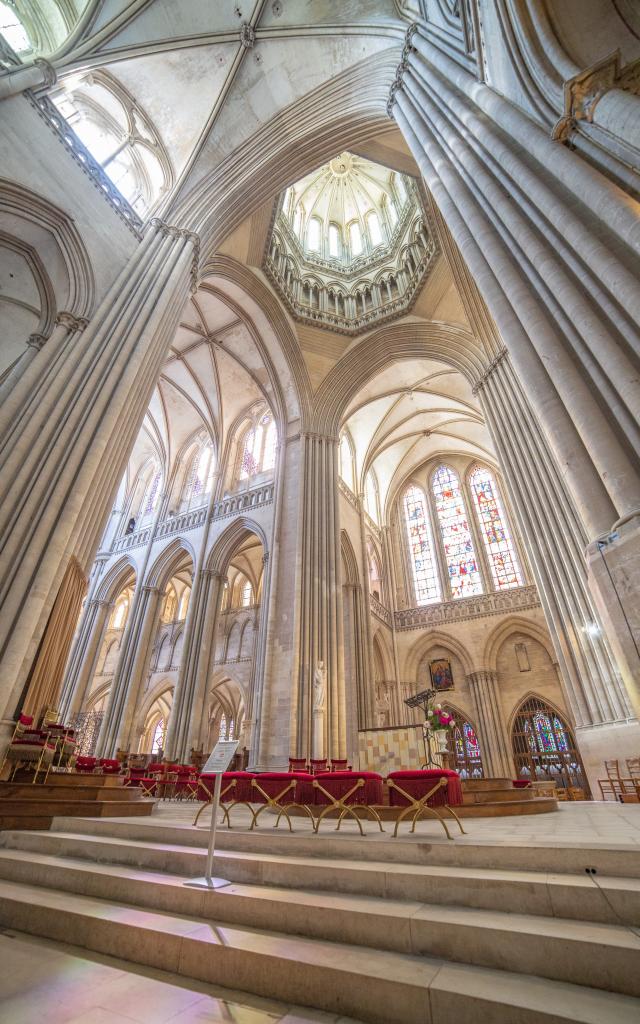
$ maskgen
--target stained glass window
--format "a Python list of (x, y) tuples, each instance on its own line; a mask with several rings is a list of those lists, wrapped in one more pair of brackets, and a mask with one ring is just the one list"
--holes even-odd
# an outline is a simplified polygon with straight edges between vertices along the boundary
[(378, 489), (377, 480), (372, 470), (366, 475), (365, 482), (365, 507), (366, 511), (376, 524), (380, 522), (379, 494)]
[(560, 751), (564, 752), (568, 751), (569, 747), (567, 738), (564, 727), (558, 717), (554, 715), (553, 722), (553, 727), (557, 746)]
[(252, 587), (250, 582), (247, 579), (242, 586), (241, 593), (241, 603), (242, 607), (247, 607), (251, 605), (253, 596)]
[(534, 724), (538, 741), (539, 750), (544, 753), (548, 752), (552, 752), (556, 750), (556, 745), (549, 717), (546, 714), (538, 713), (534, 715)]
[(452, 596), (454, 599), (482, 593), (482, 583), (476, 560), (461, 489), (457, 474), (447, 466), (441, 465), (433, 476), (433, 489), (443, 542)]
[(480, 746), (478, 738), (474, 728), (470, 722), (461, 719), (460, 712), (446, 704), (443, 709), (454, 718), (456, 724), (453, 730), (452, 743), (455, 760), (455, 769), (464, 779), (482, 778), (484, 773)]
[(245, 435), (244, 445), (240, 462), (239, 480), (246, 480), (259, 473), (274, 469), (277, 440), (277, 432), (275, 424), (270, 413), (266, 413), (255, 426), (250, 427)]
[(435, 564), (431, 531), (427, 516), (425, 495), (417, 486), (411, 485), (404, 494), (404, 506), (415, 591), (416, 605), (424, 605), (439, 601), (441, 597), (440, 585)]
[(157, 723), (154, 732), (152, 744), (152, 753), (156, 753), (164, 748), (164, 743), (166, 726), (164, 719), (160, 719)]
[(495, 589), (500, 590), (524, 585), (514, 546), (503, 510), (497, 486), (492, 474), (485, 468), (477, 467), (470, 477), (470, 483), (478, 519), (489, 559)]
[(161, 475), (158, 471), (154, 477), (148, 490), (147, 493), (144, 505), (143, 514), (145, 516), (149, 515), (154, 511), (159, 493), (161, 479)]
[(218, 739), (223, 741), (227, 739), (227, 722), (226, 715), (223, 713), (220, 720), (219, 734)]
[(205, 443), (195, 455), (192, 464), (190, 478), (188, 486), (187, 502), (189, 507), (193, 507), (205, 503), (207, 497), (211, 491), (215, 466), (214, 454), (211, 444)]
[(480, 751), (478, 739), (472, 726), (467, 721), (463, 725), (463, 729), (466, 747), (469, 757), (476, 758), (480, 758)]
[(588, 791), (583, 769), (571, 729), (561, 714), (555, 711), (547, 702), (535, 696), (526, 699), (517, 711), (512, 730), (512, 739), (514, 758), (518, 775), (529, 778), (553, 779), (555, 785), (577, 785)]
[(355, 492), (354, 466), (351, 446), (347, 435), (343, 433), (340, 438), (339, 453), (339, 472), (341, 477), (351, 490)]
[(277, 434), (275, 422), (268, 416), (263, 419), (263, 427), (267, 424), (265, 432), (264, 449), (262, 463), (262, 471), (272, 470), (275, 465), (277, 438)]

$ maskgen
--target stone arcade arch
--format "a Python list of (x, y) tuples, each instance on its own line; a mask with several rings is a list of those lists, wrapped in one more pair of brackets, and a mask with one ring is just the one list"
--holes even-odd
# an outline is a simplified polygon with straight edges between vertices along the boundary
[[(192, 747), (200, 750), (209, 736), (208, 715), (206, 696), (210, 683), (223, 603), (224, 588), (229, 567), (236, 553), (252, 539), (260, 545), (263, 569), (262, 600), (246, 704), (249, 730), (259, 716), (254, 710), (261, 703), (263, 678), (265, 620), (270, 584), (263, 579), (269, 573), (268, 545), (266, 536), (261, 526), (246, 517), (239, 517), (218, 536), (206, 558), (205, 564), (198, 574), (192, 598), (194, 605), (184, 643), (183, 654), (167, 741), (167, 747), (170, 757), (185, 758)], [(259, 741), (259, 734), (247, 736), (247, 747), (251, 743), (252, 757), (257, 756), (254, 744)]]

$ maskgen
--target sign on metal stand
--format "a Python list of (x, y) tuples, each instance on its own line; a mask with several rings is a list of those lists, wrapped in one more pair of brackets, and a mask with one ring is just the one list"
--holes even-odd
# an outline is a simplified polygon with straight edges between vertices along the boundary
[(229, 766), (239, 744), (239, 740), (218, 741), (202, 770), (202, 774), (215, 774), (215, 779), (205, 874), (204, 878), (197, 878), (184, 883), (187, 886), (199, 888), (213, 889), (220, 888), (229, 884), (228, 880), (212, 876), (217, 821), (220, 799), (222, 776)]

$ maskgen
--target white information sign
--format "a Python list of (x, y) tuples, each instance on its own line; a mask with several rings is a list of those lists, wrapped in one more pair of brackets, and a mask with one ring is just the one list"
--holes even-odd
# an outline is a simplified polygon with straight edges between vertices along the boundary
[(225, 740), (217, 743), (202, 770), (202, 774), (216, 774), (212, 806), (211, 821), (205, 875), (203, 879), (196, 879), (184, 884), (199, 888), (218, 888), (229, 884), (227, 880), (219, 878), (213, 878), (212, 873), (216, 831), (221, 789), (222, 776), (229, 766), (240, 742), (233, 740)]
[(202, 769), (202, 774), (213, 774), (222, 773), (227, 770), (238, 747), (240, 741), (232, 740), (221, 740), (216, 745)]

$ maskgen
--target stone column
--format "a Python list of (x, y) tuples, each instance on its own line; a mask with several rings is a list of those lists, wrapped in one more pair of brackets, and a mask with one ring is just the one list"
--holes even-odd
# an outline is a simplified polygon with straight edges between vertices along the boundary
[(62, 311), (57, 315), (54, 327), (50, 335), (34, 334), (30, 335), (26, 342), (27, 348), (21, 357), (14, 365), (0, 385), (0, 407), (18, 384), (20, 379), (41, 350), (46, 345), (51, 359), (55, 358), (59, 349), (63, 349), (74, 334), (80, 332), (86, 328), (88, 321), (82, 317), (77, 317), (70, 313)]
[[(632, 225), (622, 221), (629, 203), (602, 177), (599, 190), (593, 181), (599, 176), (565, 148), (554, 146), (537, 125), (438, 52), (418, 32), (411, 41), (421, 52), (407, 55), (405, 78), (394, 111), (436, 200), (482, 290), (521, 376), (534, 352), (553, 375), (542, 392), (532, 379), (532, 401), (540, 400), (546, 430), (554, 423), (544, 394), (557, 394), (585, 451), (580, 455), (581, 473), (569, 462), (567, 480), (576, 489), (598, 532), (607, 519), (600, 519), (593, 501), (602, 485), (620, 516), (640, 505), (640, 479), (627, 453), (627, 445), (638, 446), (638, 400), (627, 348), (638, 340), (639, 305), (636, 283), (616, 250), (621, 241), (634, 248)], [(564, 190), (569, 184), (579, 200), (591, 201), (609, 228), (610, 237), (602, 242), (588, 207), (578, 213), (566, 204)], [(588, 464), (600, 483), (588, 501), (579, 480)], [(625, 327), (617, 303), (633, 318)], [(595, 397), (599, 390), (609, 413), (605, 414)], [(540, 232), (541, 217), (552, 229)], [(540, 164), (548, 171), (543, 181), (539, 174)], [(514, 135), (521, 146), (510, 144)]]
[(509, 740), (499, 698), (497, 672), (488, 670), (482, 670), (468, 674), (467, 679), (475, 704), (478, 727), (485, 777), (510, 779), (514, 777), (514, 769)]
[(267, 658), (268, 613), (271, 606), (271, 574), (272, 560), (269, 551), (263, 553), (263, 571), (261, 600), (256, 630), (254, 636), (252, 667), (248, 700), (247, 715), (245, 721), (244, 736), (245, 744), (250, 751), (251, 764), (257, 764), (260, 757), (260, 739), (259, 730), (254, 730), (254, 724), (261, 722)]
[(349, 626), (350, 639), (345, 631), (344, 642), (351, 640), (350, 662), (352, 671), (352, 677), (346, 680), (347, 702), (347, 732), (349, 739), (349, 752), (357, 750), (357, 730), (365, 729), (369, 720), (368, 709), (370, 701), (367, 694), (367, 683), (364, 615), (362, 586), (358, 583), (348, 583), (343, 585), (343, 604)]
[[(56, 345), (46, 344), (36, 354), (0, 409), (0, 715), (14, 712), (70, 553), (74, 553), (82, 566), (90, 565), (100, 539), (107, 509), (112, 505), (131, 447), (140, 426), (168, 346), (188, 294), (197, 238), (153, 220), (128, 266), (120, 274), (84, 331), (70, 333)], [(24, 508), (39, 509), (37, 517), (21, 514)]]
[(57, 79), (56, 71), (53, 65), (43, 58), (36, 58), (32, 64), (20, 64), (5, 70), (0, 75), (0, 100), (16, 95), (29, 89), (34, 90), (53, 87), (56, 83)]
[(136, 587), (124, 634), (118, 661), (111, 688), (106, 712), (97, 745), (96, 755), (103, 757), (115, 756), (116, 749), (122, 743), (127, 744), (139, 695), (139, 690), (149, 662), (153, 632), (157, 624), (161, 591), (153, 586), (143, 585)]
[(217, 633), (222, 596), (226, 575), (202, 568), (197, 575), (190, 601), (181, 662), (168, 729), (166, 744), (168, 757), (183, 758), (188, 756), (192, 745), (197, 743), (200, 736), (203, 717), (205, 721), (208, 710), (206, 704), (207, 686)]
[(66, 722), (75, 714), (81, 710), (88, 694), (88, 690), (97, 668), (98, 659), (107, 624), (114, 607), (114, 602), (92, 598), (86, 605), (71, 652), (63, 683), (60, 701), (60, 720)]
[(306, 749), (312, 749), (312, 678), (318, 662), (324, 663), (327, 675), (326, 706), (326, 748), (328, 757), (346, 757), (346, 725), (344, 679), (342, 598), (339, 576), (340, 541), (338, 507), (338, 438), (306, 433), (303, 437), (303, 452), (301, 498), (302, 510), (300, 617), (300, 663), (298, 692), (304, 727), (301, 732), (307, 734)]
[[(436, 49), (418, 27), (409, 38), (389, 105), (422, 171), (432, 195), (496, 323), (510, 357), (515, 379), (525, 385), (536, 432), (541, 432), (556, 465), (562, 497), (568, 493), (583, 548), (568, 574), (561, 562), (562, 592), (554, 587), (558, 606), (582, 608), (576, 620), (565, 619), (571, 649), (560, 659), (566, 684), (566, 668), (577, 649), (590, 646), (577, 631), (598, 639), (594, 605), (584, 586), (584, 571), (573, 574), (588, 545), (616, 530), (616, 525), (637, 522), (640, 505), (640, 391), (636, 366), (640, 342), (640, 291), (632, 269), (638, 260), (640, 215), (626, 194), (575, 153), (551, 140), (537, 123)], [(588, 658), (612, 683), (601, 692), (596, 684), (581, 714), (623, 721), (630, 704), (620, 692), (607, 650), (602, 649)], [(624, 591), (614, 572), (593, 572), (591, 584), (601, 607), (637, 606), (640, 601), (640, 579), (628, 580)], [(640, 650), (631, 624), (621, 614), (616, 629), (625, 632), (626, 679), (636, 708), (640, 708)], [(504, 450), (517, 419), (504, 419), (496, 446)], [(640, 543), (640, 529), (633, 528), (632, 549)], [(580, 680), (581, 666), (575, 663), (571, 676)], [(542, 594), (548, 616), (554, 603)], [(588, 607), (590, 621), (578, 625)], [(541, 504), (536, 492), (532, 508)], [(548, 571), (539, 558), (540, 572)]]

